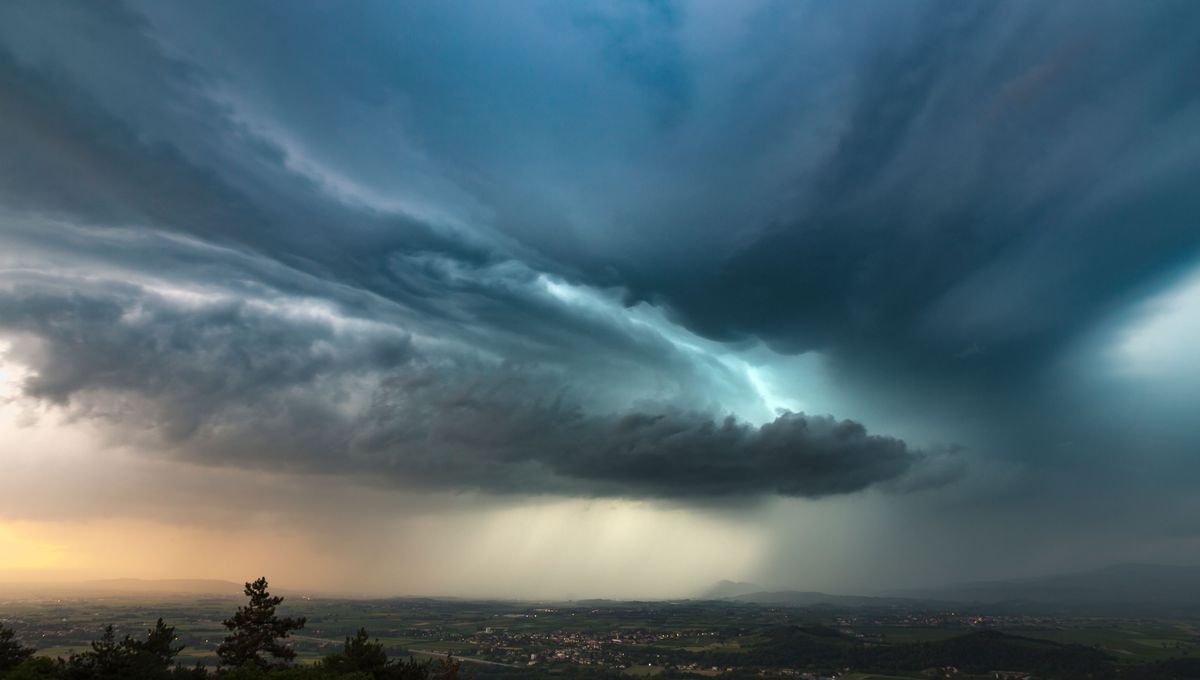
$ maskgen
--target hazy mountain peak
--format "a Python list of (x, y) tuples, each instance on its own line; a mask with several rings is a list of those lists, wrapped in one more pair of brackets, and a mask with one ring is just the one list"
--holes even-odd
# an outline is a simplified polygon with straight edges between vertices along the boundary
[(746, 595), (763, 591), (766, 589), (757, 584), (748, 582), (725, 580), (721, 580), (715, 584), (701, 595), (699, 599), (724, 599), (735, 598)]

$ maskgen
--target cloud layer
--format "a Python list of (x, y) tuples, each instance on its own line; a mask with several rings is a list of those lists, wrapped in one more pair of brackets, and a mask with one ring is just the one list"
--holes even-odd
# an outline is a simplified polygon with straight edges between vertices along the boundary
[[(178, 463), (335, 476), (387, 488), (647, 499), (730, 508), (769, 497), (886, 497), (932, 526), (940, 511), (1004, 535), (1006, 521), (1031, 509), (1063, 518), (1045, 534), (1078, 531), (1082, 510), (1114, 497), (1172, 502), (1200, 478), (1196, 435), (1178, 405), (1200, 396), (1191, 382), (1120, 370), (1122, 338), (1143, 337), (1146, 299), (1192, 300), (1167, 292), (1200, 258), (1200, 82), (1200, 6), (1188, 0), (1152, 3), (847, 3), (391, 4), (11, 2), (0, 8), (0, 325), (4, 367), (23, 376), (4, 407), (101, 427), (112, 442)], [(1164, 328), (1194, 329), (1190, 306)], [(1182, 356), (1187, 342), (1155, 342)]]
[(104, 422), (120, 437), (204, 463), (388, 478), (411, 488), (481, 489), (492, 492), (702, 498), (772, 494), (814, 497), (860, 490), (879, 482), (902, 478), (927, 457), (895, 439), (869, 435), (860, 423), (786, 413), (761, 426), (672, 409), (597, 413), (585, 411), (570, 379), (538, 364), (499, 363), (418, 349), (411, 337), (395, 328), (240, 300), (175, 300), (128, 285), (84, 291), (42, 280), (9, 288), (0, 302), (0, 327), (18, 339), (9, 354), (32, 372), (22, 385), (25, 396), (58, 404), (72, 415)]

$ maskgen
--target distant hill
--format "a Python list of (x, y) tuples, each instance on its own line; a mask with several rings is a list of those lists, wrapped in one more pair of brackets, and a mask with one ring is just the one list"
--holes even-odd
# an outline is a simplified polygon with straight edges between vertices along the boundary
[(827, 606), (832, 607), (868, 607), (911, 606), (921, 603), (917, 598), (895, 597), (883, 597), (852, 595), (835, 595), (821, 592), (803, 591), (761, 591), (741, 595), (731, 598), (724, 598), (752, 604), (805, 607)]
[(707, 591), (701, 595), (699, 599), (714, 600), (735, 598), (744, 595), (765, 591), (763, 587), (753, 583), (725, 580), (720, 581)]
[(84, 587), (99, 590), (133, 593), (164, 593), (220, 595), (241, 596), (244, 585), (228, 581), (211, 579), (171, 579), (151, 580), (124, 578), (120, 579), (92, 580), (84, 583)]
[(53, 583), (0, 583), (0, 596), (21, 598), (86, 597), (110, 597), (148, 595), (169, 596), (216, 596), (241, 597), (243, 585), (223, 580), (179, 579), (147, 580), (125, 578)]
[(913, 598), (898, 596), (889, 596), (837, 595), (813, 591), (777, 590), (767, 590), (754, 583), (721, 580), (697, 599), (712, 600), (724, 600), (756, 605), (806, 607), (822, 606), (839, 607), (865, 607), (870, 606), (911, 605), (918, 602)]
[(802, 607), (837, 607), (852, 608), (906, 606), (940, 607), (964, 603), (988, 605), (993, 609), (1018, 611), (1055, 610), (1102, 613), (1111, 611), (1157, 613), (1200, 612), (1200, 566), (1179, 566), (1144, 564), (1120, 564), (1093, 570), (1031, 578), (969, 583), (932, 588), (891, 591), (882, 596), (840, 595), (809, 591), (747, 591), (750, 584), (722, 581), (706, 594), (706, 599), (720, 599), (751, 604)]
[(1120, 564), (1093, 570), (1025, 579), (970, 583), (939, 588), (899, 592), (895, 594), (910, 597), (976, 603), (994, 604), (998, 603), (1056, 605), (1073, 607), (1104, 606), (1118, 606), (1122, 608), (1189, 609), (1200, 608), (1200, 566), (1179, 566), (1144, 564)]

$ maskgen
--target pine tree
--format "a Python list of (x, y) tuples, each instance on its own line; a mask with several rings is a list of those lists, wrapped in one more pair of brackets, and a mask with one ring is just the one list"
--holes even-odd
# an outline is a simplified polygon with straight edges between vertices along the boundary
[(355, 635), (346, 637), (343, 652), (339, 654), (327, 656), (322, 663), (324, 668), (341, 672), (366, 672), (377, 678), (384, 677), (389, 665), (387, 655), (382, 643), (376, 641), (372, 642), (368, 633), (365, 628), (360, 628)]
[(175, 646), (175, 627), (166, 625), (160, 617), (153, 629), (149, 629), (143, 641), (127, 635), (121, 640), (117, 639), (114, 626), (107, 625), (100, 640), (91, 642), (91, 649), (80, 654), (72, 654), (65, 664), (65, 677), (69, 680), (125, 680), (133, 678), (144, 680), (173, 677), (204, 677), (203, 670), (172, 668), (175, 658), (184, 649), (183, 645)]
[(32, 656), (35, 650), (22, 644), (15, 639), (15, 631), (0, 624), (0, 672), (4, 672), (16, 667)]
[(264, 577), (245, 584), (244, 593), (249, 599), (248, 605), (239, 608), (233, 617), (224, 621), (224, 626), (232, 632), (217, 649), (221, 665), (228, 667), (239, 667), (249, 664), (262, 669), (285, 665), (296, 657), (296, 652), (282, 642), (291, 632), (302, 629), (306, 622), (305, 618), (281, 618), (276, 615), (276, 608), (285, 598), (269, 595), (267, 581)]
[(121, 680), (129, 675), (129, 657), (127, 653), (128, 648), (116, 639), (114, 626), (110, 624), (105, 627), (101, 639), (90, 643), (91, 649), (80, 654), (72, 654), (67, 663), (69, 678), (84, 678), (100, 680)]
[(431, 659), (419, 663), (410, 655), (406, 661), (389, 663), (382, 677), (388, 680), (429, 680), (431, 672)]
[(460, 680), (460, 674), (462, 662), (454, 659), (450, 652), (447, 652), (446, 656), (433, 665), (431, 675), (434, 680)]
[(130, 658), (130, 665), (138, 677), (151, 677), (155, 674), (164, 674), (170, 669), (177, 655), (184, 649), (183, 644), (177, 647), (172, 644), (176, 641), (175, 626), (166, 626), (163, 619), (159, 618), (154, 628), (147, 631), (146, 640), (135, 640), (127, 635), (122, 643), (122, 647)]

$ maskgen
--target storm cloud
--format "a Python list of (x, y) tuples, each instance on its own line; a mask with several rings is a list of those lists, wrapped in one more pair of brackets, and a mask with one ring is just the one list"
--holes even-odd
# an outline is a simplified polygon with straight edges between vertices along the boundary
[(570, 381), (540, 365), (489, 361), (419, 351), (410, 337), (392, 327), (341, 321), (308, 309), (290, 310), (245, 300), (173, 300), (125, 285), (105, 291), (54, 291), (53, 282), (9, 288), (0, 303), (0, 327), (17, 339), (9, 354), (32, 371), (23, 384), (24, 395), (57, 404), (73, 417), (99, 421), (119, 438), (203, 464), (385, 478), (407, 488), (477, 489), (494, 493), (546, 493), (670, 498), (747, 497), (764, 494), (814, 497), (855, 491), (923, 471), (928, 455), (892, 438), (869, 435), (860, 423), (785, 413), (758, 428), (728, 415), (718, 422), (708, 415), (672, 410), (607, 414), (585, 413)]
[[(817, 3), (361, 3), (350, 6), (272, 2), (178, 4), (10, 1), (0, 11), (0, 388), (13, 384), (2, 407), (29, 420), (101, 428), (106, 444), (151, 460), (262, 474), (275, 470), (407, 493), (422, 491), (658, 500), (694, 509), (819, 500), (823, 508), (888, 501), (913, 541), (971, 524), (1015, 544), (1007, 528), (1015, 516), (1045, 516), (1044, 539), (1100, 531), (1084, 520), (1115, 497), (1131, 508), (1180, 504), (1200, 477), (1188, 406), (1200, 397), (1190, 371), (1200, 237), (1200, 7), (1195, 2)], [(1158, 536), (1149, 511), (1109, 525), (1128, 536)]]

